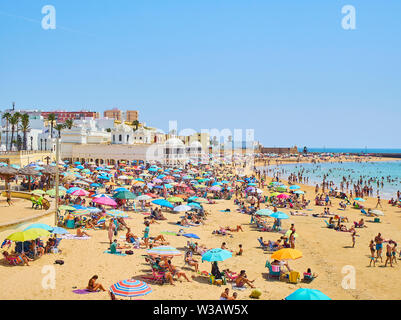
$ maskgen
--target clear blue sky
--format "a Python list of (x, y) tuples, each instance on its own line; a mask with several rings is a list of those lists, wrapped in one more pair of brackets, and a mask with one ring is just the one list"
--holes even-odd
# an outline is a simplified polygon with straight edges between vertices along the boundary
[[(84, 0), (1, 0), (0, 5), (0, 108), (9, 107), (14, 100), (18, 107), (75, 110), (84, 108), (101, 111), (111, 107), (140, 110), (140, 120), (167, 131), (168, 120), (177, 120), (180, 128), (231, 128), (255, 128), (255, 137), (267, 146), (286, 146), (293, 145), (315, 147), (400, 147), (401, 87), (401, 0), (367, 0), (240, 0)], [(42, 5), (52, 4), (56, 8), (57, 30), (41, 29)], [(356, 30), (342, 30), (342, 5), (353, 4), (356, 9)]]

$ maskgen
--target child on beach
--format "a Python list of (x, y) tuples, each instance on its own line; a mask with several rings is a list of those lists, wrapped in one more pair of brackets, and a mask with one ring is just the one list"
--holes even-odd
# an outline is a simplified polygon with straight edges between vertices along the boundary
[(242, 244), (239, 244), (239, 252), (236, 252), (236, 256), (241, 256), (243, 253)]
[(374, 240), (371, 240), (370, 244), (369, 245), (371, 255), (370, 256), (370, 261), (369, 268), (371, 265), (373, 260), (373, 266), (375, 266), (376, 259), (375, 256), (375, 245)]

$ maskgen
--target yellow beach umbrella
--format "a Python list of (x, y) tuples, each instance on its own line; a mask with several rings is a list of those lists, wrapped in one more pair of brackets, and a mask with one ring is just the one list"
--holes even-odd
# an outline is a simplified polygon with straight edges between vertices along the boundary
[(45, 236), (50, 236), (50, 232), (44, 229), (37, 228), (33, 228), (25, 231), (20, 232), (16, 232), (5, 238), (11, 241), (22, 241), (20, 242), (34, 240), (40, 237)]
[(302, 252), (298, 250), (289, 248), (284, 248), (286, 249), (281, 249), (275, 252), (271, 255), (271, 259), (280, 260), (294, 260), (302, 257)]

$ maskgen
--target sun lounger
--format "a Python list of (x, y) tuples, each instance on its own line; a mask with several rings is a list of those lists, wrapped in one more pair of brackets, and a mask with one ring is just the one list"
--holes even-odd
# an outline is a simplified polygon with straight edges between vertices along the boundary
[(269, 280), (271, 278), (278, 278), (279, 280), (281, 273), (280, 271), (273, 271), (273, 268), (270, 262), (267, 259), (265, 266), (265, 267), (269, 268), (269, 272), (268, 276)]

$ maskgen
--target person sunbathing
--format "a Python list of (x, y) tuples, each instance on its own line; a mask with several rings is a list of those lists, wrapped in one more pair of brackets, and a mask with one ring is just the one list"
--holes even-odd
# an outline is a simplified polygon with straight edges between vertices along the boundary
[(29, 265), (28, 261), (33, 261), (33, 259), (31, 259), (25, 255), (25, 253), (16, 254), (18, 253), (9, 254), (6, 250), (5, 252), (4, 250), (3, 255), (7, 261), (14, 263), (12, 264), (17, 264), (21, 263), (24, 265), (30, 266)]
[(199, 245), (196, 241), (195, 244), (194, 252), (199, 254), (202, 255), (209, 250), (205, 245)]
[(236, 228), (231, 228), (228, 226), (224, 228), (229, 231), (236, 232), (242, 231), (243, 233), (243, 230), (241, 226), (242, 225), (237, 225)]
[(187, 251), (185, 255), (185, 261), (188, 265), (196, 267), (195, 268), (195, 272), (199, 273), (198, 272), (198, 269), (199, 265), (198, 261), (192, 257), (192, 253), (191, 251)]
[[(181, 276), (183, 277), (189, 282), (191, 282), (191, 280), (189, 280), (186, 274), (182, 271), (177, 268), (173, 265), (171, 264), (171, 260), (167, 260), (165, 256), (163, 259), (163, 265), (167, 267), (169, 271), (170, 272), (166, 272), (166, 277), (167, 279), (169, 273), (171, 275), (171, 279), (173, 279), (174, 276), (177, 276), (178, 280)], [(171, 281), (170, 284), (174, 285)]]
[(226, 250), (232, 252), (234, 252), (232, 250), (228, 249), (225, 242), (223, 242), (221, 246), (221, 249)]
[(87, 290), (91, 292), (95, 292), (99, 290), (106, 291), (101, 283), (96, 283), (96, 281), (98, 278), (97, 274), (96, 276), (95, 274), (89, 281), (88, 283)]
[(304, 279), (306, 281), (311, 281), (316, 278), (317, 278), (318, 275), (316, 273), (312, 273), (311, 268), (308, 268), (306, 272), (303, 273)]
[(90, 235), (84, 231), (81, 230), (81, 227), (78, 227), (76, 231), (77, 238), (78, 237), (83, 237), (85, 236), (90, 237)]
[(243, 288), (245, 284), (248, 284), (251, 288), (255, 288), (256, 287), (251, 284), (255, 281), (253, 280), (248, 280), (247, 277), (245, 270), (241, 270), (240, 273), (236, 279), (235, 278), (236, 287)]
[(126, 238), (126, 242), (133, 243), (137, 242), (136, 241), (137, 237), (134, 237), (136, 236), (132, 233), (130, 228), (127, 229)]
[(159, 235), (153, 238), (153, 245), (167, 245), (170, 243), (168, 242), (167, 242), (163, 235)]

